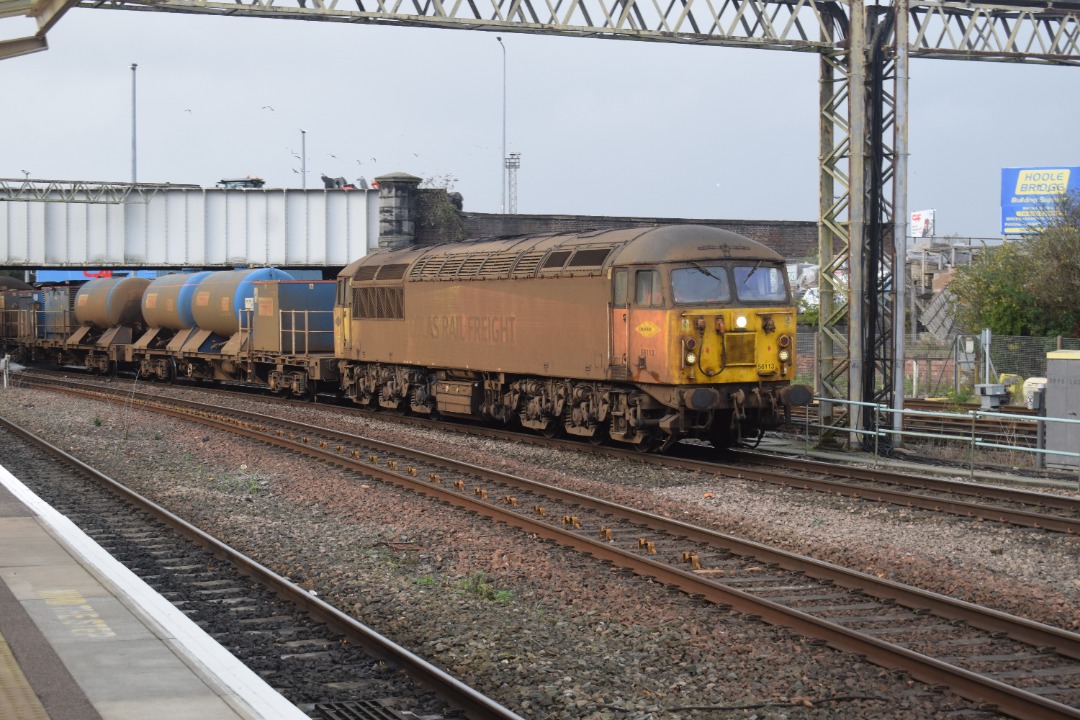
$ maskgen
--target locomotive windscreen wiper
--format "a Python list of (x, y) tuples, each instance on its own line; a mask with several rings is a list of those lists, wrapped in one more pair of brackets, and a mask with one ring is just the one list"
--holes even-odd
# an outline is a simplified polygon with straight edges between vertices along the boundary
[(695, 261), (691, 260), (690, 264), (701, 272), (714, 279), (719, 282), (724, 283), (724, 279), (716, 275), (707, 268), (701, 265)]
[(742, 281), (742, 284), (745, 285), (753, 275), (760, 267), (765, 260), (758, 260), (758, 261), (751, 270)]

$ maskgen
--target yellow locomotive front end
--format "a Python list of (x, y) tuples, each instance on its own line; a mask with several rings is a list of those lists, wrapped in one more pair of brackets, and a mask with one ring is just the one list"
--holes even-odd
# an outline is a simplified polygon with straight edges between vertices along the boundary
[(649, 396), (650, 401), (639, 403), (639, 427), (648, 424), (645, 417), (652, 416), (667, 437), (702, 437), (721, 447), (780, 425), (786, 419), (790, 406), (808, 403), (811, 393), (808, 387), (793, 384), (796, 373), (795, 351), (796, 313), (781, 256), (747, 239), (715, 231), (714, 244), (702, 243), (702, 233), (691, 241), (666, 243), (664, 254), (631, 259), (651, 261), (613, 270), (613, 355), (624, 359), (628, 378)]

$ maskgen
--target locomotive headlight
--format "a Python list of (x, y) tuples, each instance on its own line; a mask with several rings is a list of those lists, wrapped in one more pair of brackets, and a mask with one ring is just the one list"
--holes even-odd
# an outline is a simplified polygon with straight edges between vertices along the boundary
[(790, 354), (787, 349), (783, 349), (778, 352), (778, 357), (781, 362), (787, 362), (790, 358)]
[(691, 366), (696, 363), (697, 358), (695, 352), (688, 352), (685, 357), (686, 364)]
[(737, 328), (741, 329), (745, 329), (747, 325), (747, 317), (744, 315), (740, 315), (735, 318), (735, 324)]

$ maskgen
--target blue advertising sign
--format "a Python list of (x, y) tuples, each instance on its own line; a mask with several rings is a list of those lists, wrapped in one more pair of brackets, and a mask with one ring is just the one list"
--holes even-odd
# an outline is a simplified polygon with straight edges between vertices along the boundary
[(1056, 205), (1063, 194), (1070, 193), (1080, 193), (1080, 167), (1041, 167), (1037, 168), (1003, 168), (1001, 196), (1002, 224), (1000, 232), (1004, 235), (1023, 235), (1036, 231), (1056, 210)]

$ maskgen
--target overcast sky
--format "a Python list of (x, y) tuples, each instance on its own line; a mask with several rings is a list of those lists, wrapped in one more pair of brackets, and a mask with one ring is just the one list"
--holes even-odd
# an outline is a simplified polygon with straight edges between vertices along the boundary
[[(131, 179), (131, 63), (137, 63), (138, 181), (212, 185), (226, 177), (260, 176), (272, 187), (301, 187), (301, 129), (306, 130), (307, 187), (321, 187), (321, 173), (353, 180), (398, 171), (449, 182), (463, 195), (467, 211), (500, 211), (503, 55), (495, 33), (101, 10), (76, 9), (67, 13), (48, 35), (50, 50), (0, 62), (0, 85), (4, 99), (0, 177), (127, 181)], [(507, 48), (507, 151), (520, 153), (518, 212), (816, 221), (818, 204), (818, 57), (813, 54), (594, 40), (500, 33)], [(1004, 166), (1080, 165), (1080, 141), (1074, 127), (1080, 112), (1080, 69), (918, 59), (911, 61), (909, 210), (937, 209), (937, 233), (990, 238), (1000, 234), (1000, 171)], [(3, 19), (4, 37), (33, 31)]]

